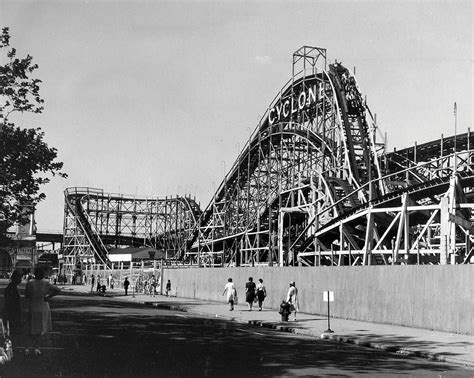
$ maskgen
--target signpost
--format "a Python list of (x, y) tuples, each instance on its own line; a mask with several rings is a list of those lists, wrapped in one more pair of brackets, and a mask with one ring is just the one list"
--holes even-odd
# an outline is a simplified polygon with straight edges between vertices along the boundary
[(330, 302), (334, 302), (334, 292), (332, 291), (324, 291), (323, 294), (323, 301), (326, 302), (327, 302), (328, 310), (328, 326), (327, 330), (323, 331), (326, 333), (331, 333), (335, 332), (330, 328)]

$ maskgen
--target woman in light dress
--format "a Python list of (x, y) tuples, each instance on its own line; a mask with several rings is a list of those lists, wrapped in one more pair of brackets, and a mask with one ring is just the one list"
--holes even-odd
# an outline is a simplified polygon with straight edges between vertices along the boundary
[(298, 304), (298, 290), (295, 285), (295, 281), (291, 281), (287, 296), (287, 302), (291, 305), (290, 310), (295, 312), (294, 313), (294, 319), (292, 320), (296, 321), (297, 312), (299, 311)]
[[(41, 339), (52, 330), (51, 313), (49, 303), (50, 298), (60, 293), (61, 290), (47, 281), (44, 280), (44, 273), (42, 269), (36, 268), (34, 272), (35, 279), (27, 282), (25, 292), (25, 296), (28, 300), (29, 320), (29, 329), (35, 355), (40, 355), (41, 353), (39, 348)], [(29, 353), (29, 349), (27, 349), (27, 353)]]
[(263, 279), (259, 278), (258, 283), (256, 286), (256, 294), (258, 301), (259, 311), (262, 311), (263, 303), (264, 300), (266, 296), (267, 295), (265, 286), (263, 284)]
[(234, 302), (236, 305), (237, 299), (237, 292), (235, 288), (233, 281), (232, 283), (232, 278), (228, 278), (228, 282), (225, 286), (224, 291), (222, 295), (228, 294), (227, 295), (227, 302), (228, 302), (230, 306), (229, 310), (232, 311), (234, 310)]

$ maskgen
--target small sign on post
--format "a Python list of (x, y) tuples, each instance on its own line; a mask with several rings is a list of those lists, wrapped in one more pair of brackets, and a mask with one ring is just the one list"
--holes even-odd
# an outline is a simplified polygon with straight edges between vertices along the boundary
[(323, 331), (326, 333), (331, 333), (335, 332), (330, 328), (330, 302), (334, 302), (334, 292), (332, 291), (324, 291), (323, 294), (323, 301), (326, 302), (327, 302), (328, 308), (328, 326), (327, 330)]
[(334, 302), (334, 292), (332, 291), (324, 291), (323, 294), (323, 301), (326, 302)]

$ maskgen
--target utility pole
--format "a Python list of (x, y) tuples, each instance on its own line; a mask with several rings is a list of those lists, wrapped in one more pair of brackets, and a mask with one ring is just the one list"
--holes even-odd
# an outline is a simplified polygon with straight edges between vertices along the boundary
[(454, 124), (455, 128), (454, 137), (454, 173), (456, 173), (457, 169), (457, 153), (456, 148), (457, 130), (457, 105), (455, 101), (454, 103)]

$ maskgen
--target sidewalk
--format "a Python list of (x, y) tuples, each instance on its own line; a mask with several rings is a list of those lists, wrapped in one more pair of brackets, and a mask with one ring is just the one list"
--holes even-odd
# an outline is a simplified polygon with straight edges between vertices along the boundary
[[(225, 302), (211, 302), (185, 298), (169, 297), (158, 295), (154, 297), (142, 294), (124, 296), (123, 289), (115, 289), (105, 293), (105, 296), (123, 300), (131, 301), (158, 308), (182, 311), (226, 319), (237, 322), (320, 338), (378, 349), (396, 353), (474, 367), (474, 336), (455, 334), (430, 330), (331, 318), (330, 327), (335, 333), (324, 333), (328, 326), (327, 317), (309, 314), (299, 313), (297, 321), (281, 322), (280, 317), (276, 309), (265, 309), (261, 311), (248, 311), (246, 303), (235, 306), (235, 310), (231, 312)], [(79, 292), (83, 294), (90, 293), (90, 286), (76, 285), (60, 287), (66, 292)]]

